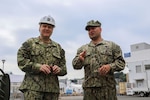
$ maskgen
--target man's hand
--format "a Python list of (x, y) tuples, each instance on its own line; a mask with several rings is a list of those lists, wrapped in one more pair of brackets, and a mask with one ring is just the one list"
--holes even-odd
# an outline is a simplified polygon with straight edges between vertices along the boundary
[(79, 58), (81, 61), (85, 61), (84, 60), (86, 54), (86, 51), (84, 51), (79, 54)]
[(105, 65), (101, 66), (99, 69), (98, 67), (98, 71), (100, 74), (101, 75), (105, 76), (110, 70), (111, 69), (110, 65)]
[(44, 65), (41, 65), (40, 70), (41, 71), (45, 73), (46, 74), (52, 73), (51, 72), (51, 66), (50, 66), (46, 64), (42, 64)]
[(58, 74), (61, 70), (61, 68), (56, 65), (55, 65), (50, 68), (52, 68), (52, 72), (55, 74)]

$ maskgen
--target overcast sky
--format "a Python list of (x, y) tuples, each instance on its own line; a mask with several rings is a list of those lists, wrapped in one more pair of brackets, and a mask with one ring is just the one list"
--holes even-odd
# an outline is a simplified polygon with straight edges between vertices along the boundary
[[(72, 60), (74, 57), (78, 48), (82, 45), (90, 42), (88, 35), (86, 30), (85, 32), (85, 26), (87, 22), (92, 19), (99, 20), (102, 24), (102, 33), (103, 39), (113, 41), (119, 45), (122, 49), (123, 53), (130, 52), (130, 45), (142, 42), (150, 43), (150, 0), (1, 0), (0, 7), (0, 48), (1, 46), (0, 53), (0, 60), (4, 59), (7, 61), (4, 63), (5, 67), (4, 70), (8, 72), (13, 72), (13, 74), (25, 74), (17, 67), (17, 51), (21, 44), (29, 38), (39, 36), (39, 27), (38, 23), (41, 18), (46, 15), (51, 15), (55, 19), (56, 25), (53, 34), (51, 38), (52, 39), (57, 42), (60, 43), (66, 52), (67, 69), (68, 73), (64, 78), (82, 78), (84, 75), (82, 70), (74, 70), (72, 67)], [(3, 65), (1, 61), (0, 67), (1, 69)]]

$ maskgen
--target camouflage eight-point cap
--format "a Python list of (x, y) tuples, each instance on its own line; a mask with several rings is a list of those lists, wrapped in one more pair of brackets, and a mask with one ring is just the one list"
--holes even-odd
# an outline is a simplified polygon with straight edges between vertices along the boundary
[(100, 27), (101, 25), (101, 24), (98, 20), (94, 21), (95, 20), (89, 20), (91, 21), (87, 22), (87, 24), (85, 28), (85, 30), (88, 30), (89, 27)]

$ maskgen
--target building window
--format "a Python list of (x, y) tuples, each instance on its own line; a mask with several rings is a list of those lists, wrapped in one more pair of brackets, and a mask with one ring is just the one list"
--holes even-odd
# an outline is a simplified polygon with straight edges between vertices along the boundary
[(141, 73), (141, 65), (137, 65), (136, 68), (136, 73)]
[(141, 88), (139, 87), (143, 87), (143, 80), (136, 80), (137, 86), (137, 87)]
[(150, 65), (145, 65), (145, 70), (150, 70)]

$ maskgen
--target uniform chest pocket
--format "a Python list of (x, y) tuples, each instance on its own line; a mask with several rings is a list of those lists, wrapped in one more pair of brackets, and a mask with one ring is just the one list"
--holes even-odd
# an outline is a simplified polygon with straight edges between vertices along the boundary
[(91, 54), (91, 52), (87, 51), (86, 53), (86, 57), (89, 57)]
[(84, 62), (84, 65), (89, 65), (92, 58), (92, 54), (91, 53), (87, 51), (86, 54)]
[(53, 58), (51, 59), (54, 65), (62, 66), (60, 65), (61, 59), (61, 57), (59, 53), (53, 53), (52, 56), (53, 54)]
[(108, 50), (103, 51), (105, 50), (99, 51), (99, 55), (98, 55), (100, 60), (101, 60), (102, 63), (105, 63), (112, 62), (113, 58), (113, 52), (112, 51), (108, 49)]
[(59, 53), (53, 53), (53, 56), (57, 59), (61, 59), (61, 57)]
[(106, 50), (99, 51), (99, 53), (100, 55), (111, 56), (113, 55), (111, 50), (108, 49)]

